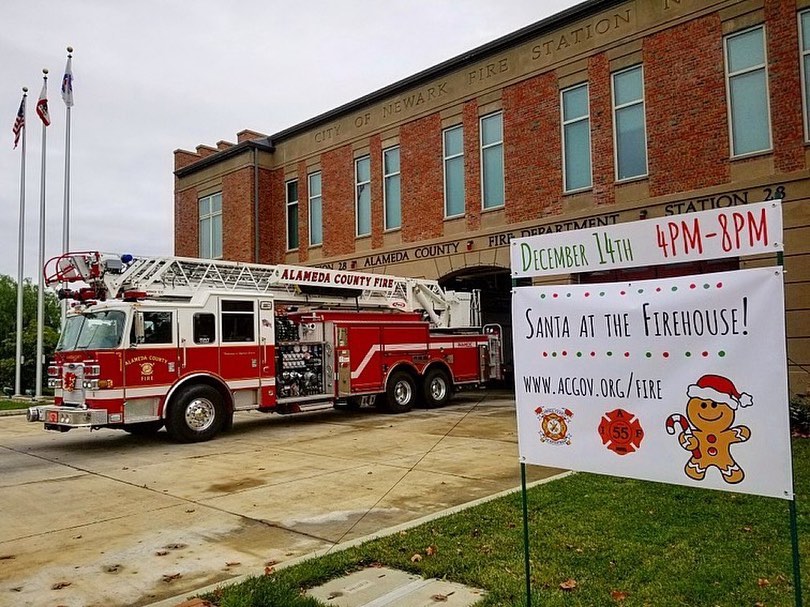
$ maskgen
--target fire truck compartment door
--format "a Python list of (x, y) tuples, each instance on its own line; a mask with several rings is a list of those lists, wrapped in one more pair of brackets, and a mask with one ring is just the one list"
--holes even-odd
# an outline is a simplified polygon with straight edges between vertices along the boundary
[(335, 328), (337, 333), (336, 346), (336, 356), (338, 372), (338, 388), (339, 396), (346, 396), (357, 393), (382, 390), (384, 375), (382, 367), (381, 327), (377, 326), (352, 326), (340, 325)]
[(266, 406), (274, 404), (276, 399), (275, 356), (275, 312), (273, 299), (267, 298), (258, 300), (259, 313), (260, 380), (261, 394), (261, 405)]

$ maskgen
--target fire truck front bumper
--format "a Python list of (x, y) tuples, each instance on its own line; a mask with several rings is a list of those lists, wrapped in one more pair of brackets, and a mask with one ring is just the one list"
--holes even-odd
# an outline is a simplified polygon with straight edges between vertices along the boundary
[(28, 422), (44, 422), (46, 429), (65, 430), (73, 428), (99, 426), (107, 424), (108, 420), (107, 411), (103, 409), (76, 409), (68, 407), (46, 406), (28, 408), (26, 416)]

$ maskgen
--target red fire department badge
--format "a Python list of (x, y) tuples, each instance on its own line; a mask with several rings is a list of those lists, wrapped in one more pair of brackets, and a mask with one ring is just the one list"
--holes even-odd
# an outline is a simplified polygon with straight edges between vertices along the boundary
[(569, 410), (565, 408), (560, 408), (538, 407), (535, 411), (540, 421), (540, 442), (558, 445), (571, 445), (571, 435), (569, 429), (569, 423), (573, 413)]
[(603, 415), (598, 428), (601, 439), (608, 449), (620, 455), (624, 455), (635, 452), (639, 448), (644, 436), (644, 431), (635, 415), (622, 409), (618, 408)]
[(75, 373), (67, 372), (64, 375), (63, 386), (64, 390), (68, 392), (74, 391), (76, 385), (77, 377)]

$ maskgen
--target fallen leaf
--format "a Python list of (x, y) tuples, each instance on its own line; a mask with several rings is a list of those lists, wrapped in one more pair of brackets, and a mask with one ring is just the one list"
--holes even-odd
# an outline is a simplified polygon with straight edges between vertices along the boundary
[(629, 595), (625, 592), (617, 590), (613, 590), (611, 593), (611, 598), (616, 601), (624, 601), (628, 596)]
[(167, 583), (171, 583), (173, 581), (178, 579), (183, 576), (182, 575), (181, 573), (177, 573), (173, 574), (164, 574), (162, 577), (163, 582)]
[(571, 591), (577, 587), (577, 583), (574, 579), (570, 578), (559, 584), (560, 589), (567, 591)]
[(770, 586), (770, 581), (766, 578), (759, 578), (757, 582), (757, 585), (761, 588), (765, 587)]
[(0, 560), (9, 560), (14, 559), (17, 557), (14, 555), (0, 555)]
[(765, 607), (764, 603), (760, 602), (756, 602), (754, 605), (754, 607)]
[(267, 576), (272, 575), (270, 574), (274, 573), (274, 570), (272, 566), (265, 566), (264, 571), (264, 575)]
[(164, 556), (169, 554), (170, 553), (166, 550), (158, 550), (160, 551), (156, 551), (155, 554), (157, 556)]
[(437, 548), (431, 545), (427, 547), (425, 551), (428, 556), (432, 556), (437, 553)]
[(196, 510), (192, 508), (190, 509), (186, 509), (185, 512), (188, 513), (194, 513), (195, 511)]
[(174, 544), (169, 544), (163, 547), (166, 549), (169, 550), (177, 550), (182, 549), (187, 547), (187, 545), (186, 544), (176, 543), (172, 543)]
[(752, 531), (752, 527), (748, 526), (745, 526), (741, 529), (746, 532), (750, 532)]
[(60, 581), (58, 582), (53, 584), (51, 587), (52, 590), (57, 590), (70, 586), (72, 583), (68, 581)]
[(241, 562), (236, 561), (232, 561), (230, 562), (226, 562), (226, 566), (229, 567), (241, 565)]
[(423, 560), (423, 558), (420, 554), (416, 553), (410, 558), (411, 562), (419, 562)]
[(269, 560), (265, 562), (265, 566), (273, 567), (274, 565), (278, 564), (279, 561), (275, 560)]
[(104, 567), (104, 571), (108, 573), (116, 573), (120, 571), (122, 567), (120, 564), (115, 564), (113, 565), (109, 565)]
[(435, 594), (430, 597), (433, 601), (438, 602), (446, 602), (448, 601), (448, 597), (447, 595), (439, 594)]

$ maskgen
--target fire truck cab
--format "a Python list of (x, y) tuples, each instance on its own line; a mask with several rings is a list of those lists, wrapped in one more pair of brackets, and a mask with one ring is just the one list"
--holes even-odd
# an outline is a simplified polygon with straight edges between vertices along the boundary
[(91, 252), (67, 254), (53, 259), (45, 269), (48, 285), (81, 281), (89, 286), (76, 290), (60, 289), (60, 297), (74, 299), (47, 375), (55, 394), (55, 405), (30, 407), (27, 418), (49, 430), (66, 431), (75, 428), (118, 428), (133, 433), (153, 433), (165, 427), (174, 440), (185, 442), (205, 441), (231, 426), (235, 410), (258, 410), (263, 412), (294, 413), (334, 407), (351, 409), (370, 404), (395, 414), (409, 411), (417, 402), (432, 408), (444, 405), (458, 386), (482, 384), (501, 377), (501, 339), (499, 326), (476, 327), (477, 300), (474, 294), (443, 292), (435, 282), (387, 277), (376, 274), (178, 258), (127, 258)]

